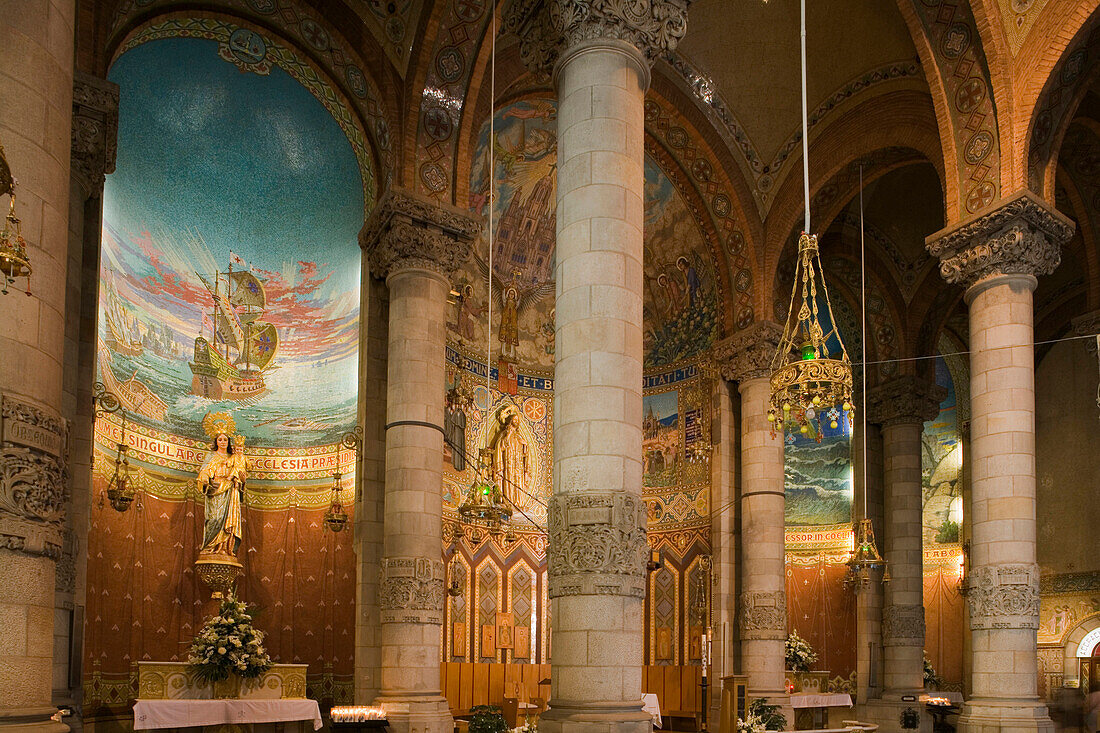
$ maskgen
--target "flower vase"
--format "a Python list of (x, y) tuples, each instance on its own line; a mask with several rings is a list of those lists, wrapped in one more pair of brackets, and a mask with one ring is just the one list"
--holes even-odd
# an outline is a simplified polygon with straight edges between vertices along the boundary
[(241, 677), (231, 674), (225, 679), (212, 682), (214, 699), (236, 699), (240, 697), (240, 687)]

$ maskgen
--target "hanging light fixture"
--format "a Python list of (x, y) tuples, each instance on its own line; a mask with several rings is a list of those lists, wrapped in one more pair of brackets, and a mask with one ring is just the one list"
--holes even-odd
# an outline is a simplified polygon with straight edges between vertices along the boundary
[[(851, 363), (833, 314), (820, 258), (817, 236), (810, 233), (810, 213), (806, 79), (806, 21), (805, 0), (801, 2), (802, 141), (803, 145), (804, 227), (799, 238), (798, 253), (791, 298), (783, 333), (771, 365), (771, 383), (772, 393), (768, 416), (773, 431), (793, 430), (821, 442), (823, 424), (836, 429), (845, 412), (850, 425), (853, 417), (851, 400), (853, 380)], [(821, 316), (828, 316), (824, 326)]]
[(7, 195), (9, 199), (9, 211), (0, 230), (0, 294), (7, 294), (9, 286), (15, 284), (19, 278), (26, 278), (25, 294), (30, 296), (30, 277), (32, 272), (25, 240), (21, 233), (21, 224), (15, 209), (15, 181), (4, 153), (3, 146), (0, 144), (0, 197)]
[(510, 520), (514, 511), (514, 507), (493, 480), (491, 465), (492, 451), (487, 448), (481, 450), (480, 464), (475, 470), (475, 478), (458, 509), (459, 514), (465, 522), (476, 526), (485, 526), (491, 535), (496, 536), (502, 534), (502, 526)]
[[(126, 412), (122, 408), (122, 403), (101, 381), (93, 384), (93, 398), (94, 418), (98, 419), (108, 414), (121, 413), (122, 418), (120, 439), (116, 446), (116, 454), (113, 471), (106, 488), (100, 495), (99, 507), (103, 507), (103, 500), (105, 497), (115, 511), (125, 513), (137, 498), (139, 485), (137, 472), (130, 464), (128, 457), (129, 447), (126, 442), (127, 420)], [(141, 507), (140, 501), (138, 507), (139, 511)]]
[(335, 448), (336, 456), (336, 467), (332, 475), (332, 488), (330, 504), (323, 517), (324, 526), (334, 533), (342, 532), (348, 521), (348, 515), (342, 504), (340, 497), (341, 485), (343, 474), (340, 469), (339, 460), (339, 449), (342, 442), (337, 444)]

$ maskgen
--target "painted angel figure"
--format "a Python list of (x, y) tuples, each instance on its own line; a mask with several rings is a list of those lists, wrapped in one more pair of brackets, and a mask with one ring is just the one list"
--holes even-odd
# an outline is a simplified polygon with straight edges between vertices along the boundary
[(203, 428), (212, 440), (212, 446), (198, 473), (197, 484), (205, 499), (204, 530), (200, 556), (217, 556), (235, 558), (242, 540), (242, 503), (247, 472), (247, 464), (238, 438), (238, 450), (234, 450), (235, 423), (227, 413), (213, 413), (203, 419)]
[(488, 265), (475, 253), (474, 260), (483, 278), (492, 279), (492, 292), (494, 303), (494, 309), (501, 313), (501, 319), (498, 329), (497, 338), (501, 343), (501, 356), (514, 362), (518, 360), (517, 352), (520, 340), (519, 321), (525, 312), (547, 297), (553, 295), (555, 286), (553, 281), (537, 282), (528, 287), (524, 287), (517, 283), (517, 272), (510, 283), (505, 283), (494, 273), (490, 274)]

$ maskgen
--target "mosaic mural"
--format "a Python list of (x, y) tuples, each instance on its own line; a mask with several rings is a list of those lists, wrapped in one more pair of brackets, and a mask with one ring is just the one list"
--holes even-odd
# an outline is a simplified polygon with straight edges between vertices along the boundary
[(942, 546), (958, 546), (962, 517), (962, 498), (959, 480), (962, 461), (962, 444), (959, 437), (957, 422), (956, 396), (953, 379), (947, 364), (942, 357), (936, 357), (936, 384), (948, 389), (947, 396), (941, 403), (938, 417), (925, 423), (922, 440), (923, 542), (926, 554)]
[(170, 38), (138, 46), (120, 57), (109, 77), (121, 86), (118, 168), (105, 186), (99, 337), (99, 379), (121, 398), (131, 417), (145, 425), (183, 438), (202, 438), (199, 422), (208, 411), (229, 410), (252, 444), (303, 447), (331, 442), (355, 424), (360, 254), (355, 238), (362, 221), (362, 189), (353, 149), (334, 119), (302, 85), (276, 66), (262, 74), (242, 73), (214, 41)]
[[(474, 353), (485, 353), (489, 313), (491, 309), (493, 366), (505, 362), (548, 375), (554, 360), (554, 260), (557, 145), (555, 104), (551, 99), (535, 98), (514, 102), (495, 113), (493, 148), (496, 192), (493, 211), (492, 306), (488, 303), (489, 262), (487, 241), (481, 241), (454, 280), (454, 302), (448, 325), (452, 341)], [(645, 251), (644, 318), (645, 367), (657, 367), (689, 359), (710, 347), (718, 333), (719, 291), (715, 270), (697, 226), (679, 190), (648, 154), (645, 160)], [(481, 131), (471, 177), (470, 208), (488, 219), (489, 181), (489, 123)]]
[(853, 487), (852, 480), (851, 437), (846, 419), (841, 419), (836, 430), (823, 425), (820, 443), (814, 436), (786, 433), (785, 468), (785, 519), (787, 528), (851, 523)]

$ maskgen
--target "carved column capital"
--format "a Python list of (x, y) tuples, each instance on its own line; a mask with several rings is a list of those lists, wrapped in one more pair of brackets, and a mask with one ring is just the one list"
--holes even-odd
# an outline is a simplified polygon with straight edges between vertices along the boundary
[(873, 388), (868, 392), (866, 409), (869, 421), (886, 427), (903, 424), (921, 424), (936, 417), (939, 412), (940, 404), (947, 395), (947, 391), (944, 387), (914, 376), (905, 375)]
[(68, 425), (63, 419), (40, 406), (10, 395), (0, 395), (0, 548), (56, 558), (61, 555), (63, 527), (68, 496), (66, 463), (68, 446)]
[(692, 0), (513, 0), (503, 12), (504, 30), (519, 36), (522, 62), (534, 73), (550, 74), (565, 52), (585, 42), (603, 39), (625, 42), (635, 47), (650, 66), (659, 57), (674, 50), (687, 31), (687, 10)]
[(580, 595), (616, 595), (642, 598), (645, 594), (647, 549), (645, 504), (640, 498), (627, 492), (615, 490), (585, 490), (554, 495), (549, 501), (548, 516), (549, 545), (548, 550), (549, 594), (551, 598)]
[(470, 244), (479, 234), (481, 225), (466, 212), (399, 189), (390, 189), (375, 208), (359, 235), (360, 243), (368, 258), (372, 274), (381, 279), (401, 270), (415, 268), (432, 270), (448, 277), (467, 259)]
[(924, 607), (918, 603), (913, 605), (890, 605), (882, 608), (882, 636), (884, 646), (923, 646), (925, 635), (925, 624)]
[(970, 628), (974, 630), (1011, 628), (1024, 629), (1038, 629), (1040, 606), (1039, 583), (1039, 569), (1037, 564), (1019, 563), (1015, 564), (991, 564), (972, 567), (966, 580), (967, 591), (966, 596), (970, 617)]
[(443, 623), (444, 595), (444, 566), (442, 560), (425, 557), (387, 557), (382, 559), (379, 594), (381, 611), (381, 622), (386, 623), (406, 623), (439, 624)]
[(774, 591), (746, 591), (741, 593), (739, 601), (739, 619), (740, 635), (742, 639), (787, 639), (787, 618), (785, 590)]
[[(1074, 334), (1080, 336), (1100, 334), (1100, 310), (1089, 312), (1077, 317), (1073, 318), (1071, 322)], [(1097, 351), (1097, 341), (1093, 339), (1084, 340), (1086, 348), (1090, 354), (1096, 355)]]
[(71, 170), (87, 188), (90, 193), (102, 188), (105, 175), (114, 171), (116, 160), (118, 125), (119, 87), (112, 82), (78, 71), (74, 75), (71, 139)]
[(1021, 274), (1034, 276), (1050, 274), (1060, 264), (1060, 249), (1072, 236), (1075, 224), (1029, 191), (1023, 191), (990, 211), (986, 211), (927, 238), (926, 247), (931, 255), (940, 259), (940, 272), (947, 282), (969, 287), (986, 278), (997, 275)]
[(723, 378), (732, 381), (744, 381), (770, 376), (771, 366), (783, 333), (783, 327), (771, 321), (760, 321), (715, 344), (712, 355)]

